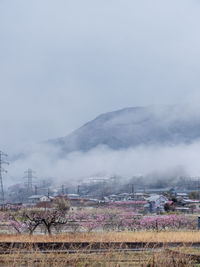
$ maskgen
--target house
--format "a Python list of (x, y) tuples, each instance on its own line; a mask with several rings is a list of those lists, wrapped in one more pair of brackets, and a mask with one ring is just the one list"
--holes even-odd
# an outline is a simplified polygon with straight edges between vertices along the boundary
[(188, 199), (188, 194), (186, 193), (178, 193), (177, 192), (176, 197), (179, 202), (181, 202), (185, 199)]
[(16, 211), (21, 209), (22, 207), (22, 203), (9, 203), (9, 202), (5, 204), (5, 209)]
[(51, 198), (47, 196), (41, 195), (33, 195), (28, 198), (28, 202), (31, 204), (37, 204), (39, 202), (50, 202), (51, 200)]
[(190, 208), (188, 207), (175, 207), (175, 211), (183, 213), (188, 213), (189, 215), (190, 211)]
[(189, 208), (189, 209), (191, 213), (198, 212), (199, 214), (200, 206), (200, 200), (187, 199), (183, 199), (182, 202), (183, 206)]
[(200, 200), (187, 199), (183, 199), (182, 202), (182, 203), (187, 204), (199, 204), (200, 202)]
[(150, 197), (146, 198), (147, 203), (146, 208), (147, 208), (149, 212), (153, 213), (157, 213), (165, 211), (164, 210), (164, 206), (168, 201), (168, 200), (165, 196), (161, 195), (151, 195)]
[(136, 200), (141, 200), (141, 201), (148, 197), (148, 194), (146, 193), (140, 192), (136, 192), (135, 194), (134, 192), (133, 199)]
[(177, 197), (188, 198), (188, 193), (184, 193), (180, 192), (181, 193), (176, 193), (176, 195)]
[(69, 194), (66, 196), (70, 199), (80, 199), (80, 195), (78, 194)]

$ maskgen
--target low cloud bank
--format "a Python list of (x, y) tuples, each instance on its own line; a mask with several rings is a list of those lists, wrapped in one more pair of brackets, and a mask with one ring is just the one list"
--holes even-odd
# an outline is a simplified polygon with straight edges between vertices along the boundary
[(43, 178), (54, 177), (57, 184), (62, 183), (75, 183), (80, 179), (100, 173), (104, 173), (108, 175), (119, 175), (125, 180), (137, 175), (142, 175), (147, 177), (147, 179), (153, 179), (171, 177), (176, 177), (184, 175), (196, 176), (200, 176), (200, 166), (199, 162), (200, 158), (200, 142), (195, 142), (197, 143), (187, 145), (165, 146), (141, 146), (129, 149), (117, 151), (112, 150), (105, 146), (100, 146), (87, 152), (73, 152), (61, 158), (59, 149), (48, 145), (44, 145), (36, 146), (31, 152), (27, 152), (26, 156), (14, 160), (9, 167), (9, 172), (10, 178), (7, 179), (7, 184), (12, 184), (22, 181), (23, 173), (27, 168), (31, 168), (37, 172), (38, 178)]

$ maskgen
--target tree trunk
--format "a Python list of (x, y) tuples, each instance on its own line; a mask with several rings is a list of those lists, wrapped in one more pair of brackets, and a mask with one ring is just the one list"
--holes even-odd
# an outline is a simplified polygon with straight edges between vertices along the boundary
[(51, 225), (47, 225), (47, 231), (50, 236), (52, 235), (51, 229)]

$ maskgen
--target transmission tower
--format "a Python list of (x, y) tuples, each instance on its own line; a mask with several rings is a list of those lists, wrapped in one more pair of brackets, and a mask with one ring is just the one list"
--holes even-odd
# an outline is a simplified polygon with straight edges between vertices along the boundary
[(33, 193), (33, 178), (37, 178), (36, 177), (32, 175), (35, 173), (32, 169), (29, 168), (28, 170), (23, 173), (25, 173), (25, 177), (23, 178), (27, 179), (27, 185), (26, 183), (27, 187), (27, 194), (29, 195)]
[(2, 167), (4, 163), (5, 164), (9, 164), (8, 162), (4, 160), (8, 155), (1, 151), (0, 152), (0, 185), (1, 195), (0, 199), (2, 204), (4, 205), (5, 198), (4, 197), (3, 179), (3, 173), (7, 173), (7, 171)]

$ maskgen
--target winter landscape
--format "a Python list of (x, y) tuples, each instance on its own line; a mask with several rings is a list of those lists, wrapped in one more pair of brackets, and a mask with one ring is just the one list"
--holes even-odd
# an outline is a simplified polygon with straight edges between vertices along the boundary
[(45, 1), (10, 1), (1, 0), (0, 5), (0, 111), (0, 267), (47, 267), (96, 266), (123, 267), (129, 266), (158, 267), (200, 266), (200, 95), (199, 64), (200, 56), (199, 19), (200, 4), (197, 0), (187, 1), (130, 1), (81, 1), (55, 0)]

